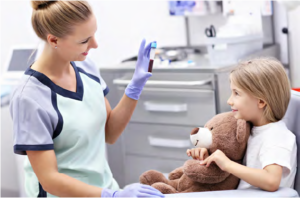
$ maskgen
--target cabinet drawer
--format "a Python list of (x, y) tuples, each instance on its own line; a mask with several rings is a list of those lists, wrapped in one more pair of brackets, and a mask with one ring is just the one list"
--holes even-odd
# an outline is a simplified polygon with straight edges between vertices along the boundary
[[(167, 88), (180, 88), (208, 90), (213, 90), (215, 89), (214, 78), (214, 74), (204, 73), (185, 73), (181, 72), (175, 73), (158, 73), (154, 72), (152, 77), (147, 80), (145, 87)], [(133, 73), (126, 73), (121, 77), (113, 80), (113, 84), (119, 87), (126, 87), (130, 82), (132, 78)]]
[(132, 116), (131, 121), (136, 122), (151, 123), (172, 124), (193, 126), (194, 125), (203, 125), (216, 114), (216, 110), (215, 97), (214, 91), (208, 90), (193, 90), (171, 89), (149, 88), (144, 88), (142, 95), (141, 95), (135, 110)]
[(190, 133), (194, 127), (172, 126), (166, 125), (146, 124), (134, 123), (130, 123), (126, 129), (124, 133), (125, 152), (128, 154), (135, 154), (139, 155), (157, 157), (164, 158), (186, 160), (190, 158), (186, 154), (186, 150), (193, 147), (190, 140)]
[(125, 171), (125, 180), (126, 184), (136, 183), (140, 181), (139, 180), (140, 175), (146, 171), (151, 170), (156, 170), (163, 173), (166, 176), (172, 171), (177, 168), (183, 165), (185, 161), (186, 160), (172, 160), (164, 159), (134, 156), (129, 154), (126, 158), (125, 162), (126, 166)]
[[(213, 79), (212, 75), (196, 74), (181, 74), (183, 75), (175, 74), (166, 75), (162, 76), (155, 74), (147, 83), (143, 90), (135, 110), (130, 121), (136, 122), (169, 124), (186, 125), (202, 125), (208, 121), (212, 117), (216, 114), (216, 109), (215, 92), (213, 86)], [(127, 80), (121, 80), (115, 79), (114, 82), (117, 87), (120, 98), (124, 93), (125, 87)], [(167, 79), (162, 80), (163, 77)]]

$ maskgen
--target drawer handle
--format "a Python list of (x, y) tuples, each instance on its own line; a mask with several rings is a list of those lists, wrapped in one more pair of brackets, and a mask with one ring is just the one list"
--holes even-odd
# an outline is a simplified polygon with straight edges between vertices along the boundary
[(148, 136), (149, 144), (152, 146), (164, 147), (181, 148), (190, 148), (191, 146), (190, 140), (181, 139), (169, 139), (156, 137), (150, 136)]
[(186, 103), (178, 104), (170, 104), (158, 103), (146, 101), (144, 104), (145, 110), (149, 111), (162, 112), (186, 112), (187, 110), (187, 105)]
[[(208, 84), (213, 80), (210, 79), (206, 79), (208, 80), (196, 81), (166, 81), (148, 80), (146, 84), (147, 85), (151, 85), (174, 86), (200, 86)], [(116, 79), (115, 80), (114, 78), (113, 83), (117, 85), (127, 86), (130, 82), (130, 80)]]

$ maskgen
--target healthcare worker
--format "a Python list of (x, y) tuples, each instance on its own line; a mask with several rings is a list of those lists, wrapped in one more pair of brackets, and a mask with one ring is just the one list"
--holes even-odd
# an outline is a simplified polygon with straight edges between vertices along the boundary
[(25, 187), (27, 195), (31, 197), (62, 196), (73, 197), (144, 197), (164, 197), (159, 191), (149, 186), (138, 184), (131, 184), (122, 191), (113, 177), (105, 156), (105, 143), (113, 144), (119, 137), (129, 121), (144, 86), (151, 73), (148, 73), (149, 55), (151, 43), (145, 46), (145, 39), (141, 43), (138, 55), (138, 59), (133, 77), (118, 105), (112, 110), (106, 96), (108, 89), (97, 68), (87, 57), (90, 48), (97, 48), (95, 33), (97, 29), (96, 19), (87, 1), (32, 1), (32, 26), (38, 37), (45, 41), (45, 46), (41, 55), (26, 71), (19, 85), (12, 96), (10, 109), (14, 127), (14, 152), (18, 154), (27, 155), (25, 162)]

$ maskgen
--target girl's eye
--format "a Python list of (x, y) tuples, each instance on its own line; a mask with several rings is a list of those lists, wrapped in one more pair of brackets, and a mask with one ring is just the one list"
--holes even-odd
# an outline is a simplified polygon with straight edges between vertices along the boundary
[(237, 91), (236, 93), (235, 91), (235, 95), (238, 95)]

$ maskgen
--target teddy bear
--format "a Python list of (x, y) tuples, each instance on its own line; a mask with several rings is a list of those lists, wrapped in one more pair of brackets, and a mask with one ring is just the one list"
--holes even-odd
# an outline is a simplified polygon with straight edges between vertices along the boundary
[[(239, 183), (239, 178), (227, 172), (221, 170), (215, 163), (211, 163), (209, 167), (200, 164), (199, 160), (190, 159), (186, 161), (182, 167), (177, 168), (170, 173), (168, 179), (160, 172), (153, 170), (145, 171), (140, 177), (140, 183), (154, 187), (165, 194), (195, 192), (207, 191), (226, 190), (236, 189)], [(217, 114), (205, 124), (204, 128), (195, 128), (191, 131), (190, 136), (193, 146), (203, 148), (207, 148), (209, 154), (211, 154), (217, 150), (221, 150), (230, 160), (241, 164), (246, 150), (247, 143), (250, 133), (250, 124), (244, 120), (235, 118), (234, 112), (227, 112), (225, 113)]]

